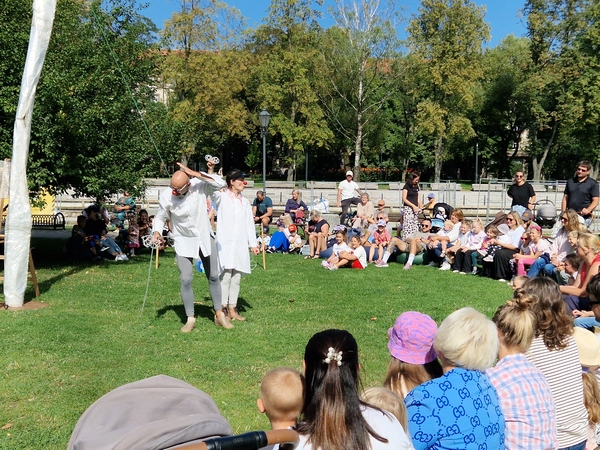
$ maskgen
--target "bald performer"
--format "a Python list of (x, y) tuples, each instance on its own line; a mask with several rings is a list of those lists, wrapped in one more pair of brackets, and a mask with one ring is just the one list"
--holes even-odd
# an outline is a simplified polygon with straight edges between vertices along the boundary
[[(172, 175), (170, 187), (162, 192), (159, 198), (159, 209), (154, 219), (152, 239), (154, 243), (162, 239), (162, 231), (166, 220), (170, 220), (177, 264), (180, 272), (181, 296), (187, 317), (187, 323), (181, 328), (181, 332), (190, 332), (195, 328), (194, 297), (192, 286), (193, 274), (193, 259), (200, 257), (209, 283), (209, 289), (215, 311), (215, 324), (227, 328), (233, 328), (221, 308), (221, 292), (219, 276), (219, 267), (214, 233), (211, 227), (207, 210), (207, 195), (224, 188), (226, 184), (219, 175), (193, 171), (197, 178), (190, 178), (187, 173), (193, 172), (184, 166), (178, 163), (181, 169)], [(215, 167), (212, 160), (207, 162), (211, 173)]]

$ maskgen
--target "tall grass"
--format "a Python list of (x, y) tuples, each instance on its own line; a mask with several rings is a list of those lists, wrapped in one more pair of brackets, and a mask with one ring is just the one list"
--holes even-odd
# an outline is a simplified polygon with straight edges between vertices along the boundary
[[(302, 259), (294, 255), (267, 255), (267, 270), (261, 268), (261, 257), (255, 258), (258, 265), (252, 274), (243, 278), (239, 308), (248, 319), (230, 331), (215, 327), (206, 279), (198, 273), (195, 279), (197, 329), (186, 335), (179, 331), (186, 317), (179, 295), (179, 277), (172, 250), (161, 256), (159, 269), (149, 268), (149, 254), (142, 255), (128, 262), (70, 263), (61, 258), (62, 241), (40, 240), (33, 244), (43, 301), (50, 306), (36, 311), (0, 311), (0, 329), (3, 345), (0, 363), (3, 377), (0, 393), (0, 445), (2, 449), (64, 449), (79, 417), (95, 400), (118, 386), (157, 374), (166, 374), (186, 381), (210, 394), (236, 432), (268, 428), (268, 420), (256, 410), (255, 403), (261, 378), (271, 368), (285, 364), (300, 370), (305, 344), (315, 332), (328, 328), (346, 328), (356, 337), (361, 352), (362, 376), (364, 387), (382, 383), (388, 362), (387, 331), (401, 311), (419, 310), (432, 316), (438, 323), (452, 311), (463, 306), (471, 306), (491, 316), (497, 306), (512, 295), (510, 288), (496, 281), (417, 266), (406, 272), (398, 263), (382, 269), (326, 271), (315, 261)], [(149, 295), (142, 311), (148, 273), (150, 277)]]

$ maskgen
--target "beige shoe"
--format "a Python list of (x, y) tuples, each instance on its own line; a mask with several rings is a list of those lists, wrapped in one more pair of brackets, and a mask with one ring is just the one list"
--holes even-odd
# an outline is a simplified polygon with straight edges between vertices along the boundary
[(218, 326), (222, 327), (226, 329), (230, 329), (234, 328), (234, 327), (229, 320), (223, 313), (219, 316), (215, 314), (214, 318), (214, 322), (216, 326)]
[(229, 307), (229, 316), (231, 320), (247, 321), (246, 320), (246, 318), (240, 315), (236, 307)]
[(195, 327), (196, 323), (196, 321), (195, 317), (188, 317), (187, 322), (181, 329), (181, 332), (188, 333), (192, 331)]

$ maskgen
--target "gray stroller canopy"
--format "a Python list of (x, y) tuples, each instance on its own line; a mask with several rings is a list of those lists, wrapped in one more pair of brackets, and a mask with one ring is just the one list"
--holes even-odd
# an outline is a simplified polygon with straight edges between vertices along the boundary
[(233, 431), (228, 422), (220, 413), (216, 404), (209, 395), (185, 382), (165, 375), (159, 375), (119, 387), (108, 393), (91, 405), (80, 418), (71, 436), (67, 450), (122, 450), (173, 449), (204, 441), (210, 438), (233, 435)]

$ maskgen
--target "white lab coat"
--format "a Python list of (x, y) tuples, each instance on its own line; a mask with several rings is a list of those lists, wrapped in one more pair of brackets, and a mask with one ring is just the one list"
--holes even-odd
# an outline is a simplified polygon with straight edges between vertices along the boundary
[(166, 219), (170, 220), (176, 254), (185, 257), (198, 258), (200, 249), (204, 256), (209, 256), (211, 252), (210, 238), (212, 231), (207, 211), (207, 196), (225, 187), (226, 183), (221, 177), (215, 174), (210, 175), (202, 174), (211, 177), (212, 181), (195, 178), (190, 180), (191, 184), (185, 196), (181, 197), (172, 194), (172, 189), (168, 188), (162, 191), (159, 200), (159, 209), (153, 221), (153, 232), (158, 231), (161, 235)]
[(217, 233), (216, 237), (219, 262), (222, 270), (234, 269), (245, 274), (251, 273), (250, 264), (249, 248), (257, 247), (258, 243), (253, 218), (251, 204), (242, 196), (235, 198), (229, 189), (224, 192), (216, 192), (211, 196), (217, 205)]

